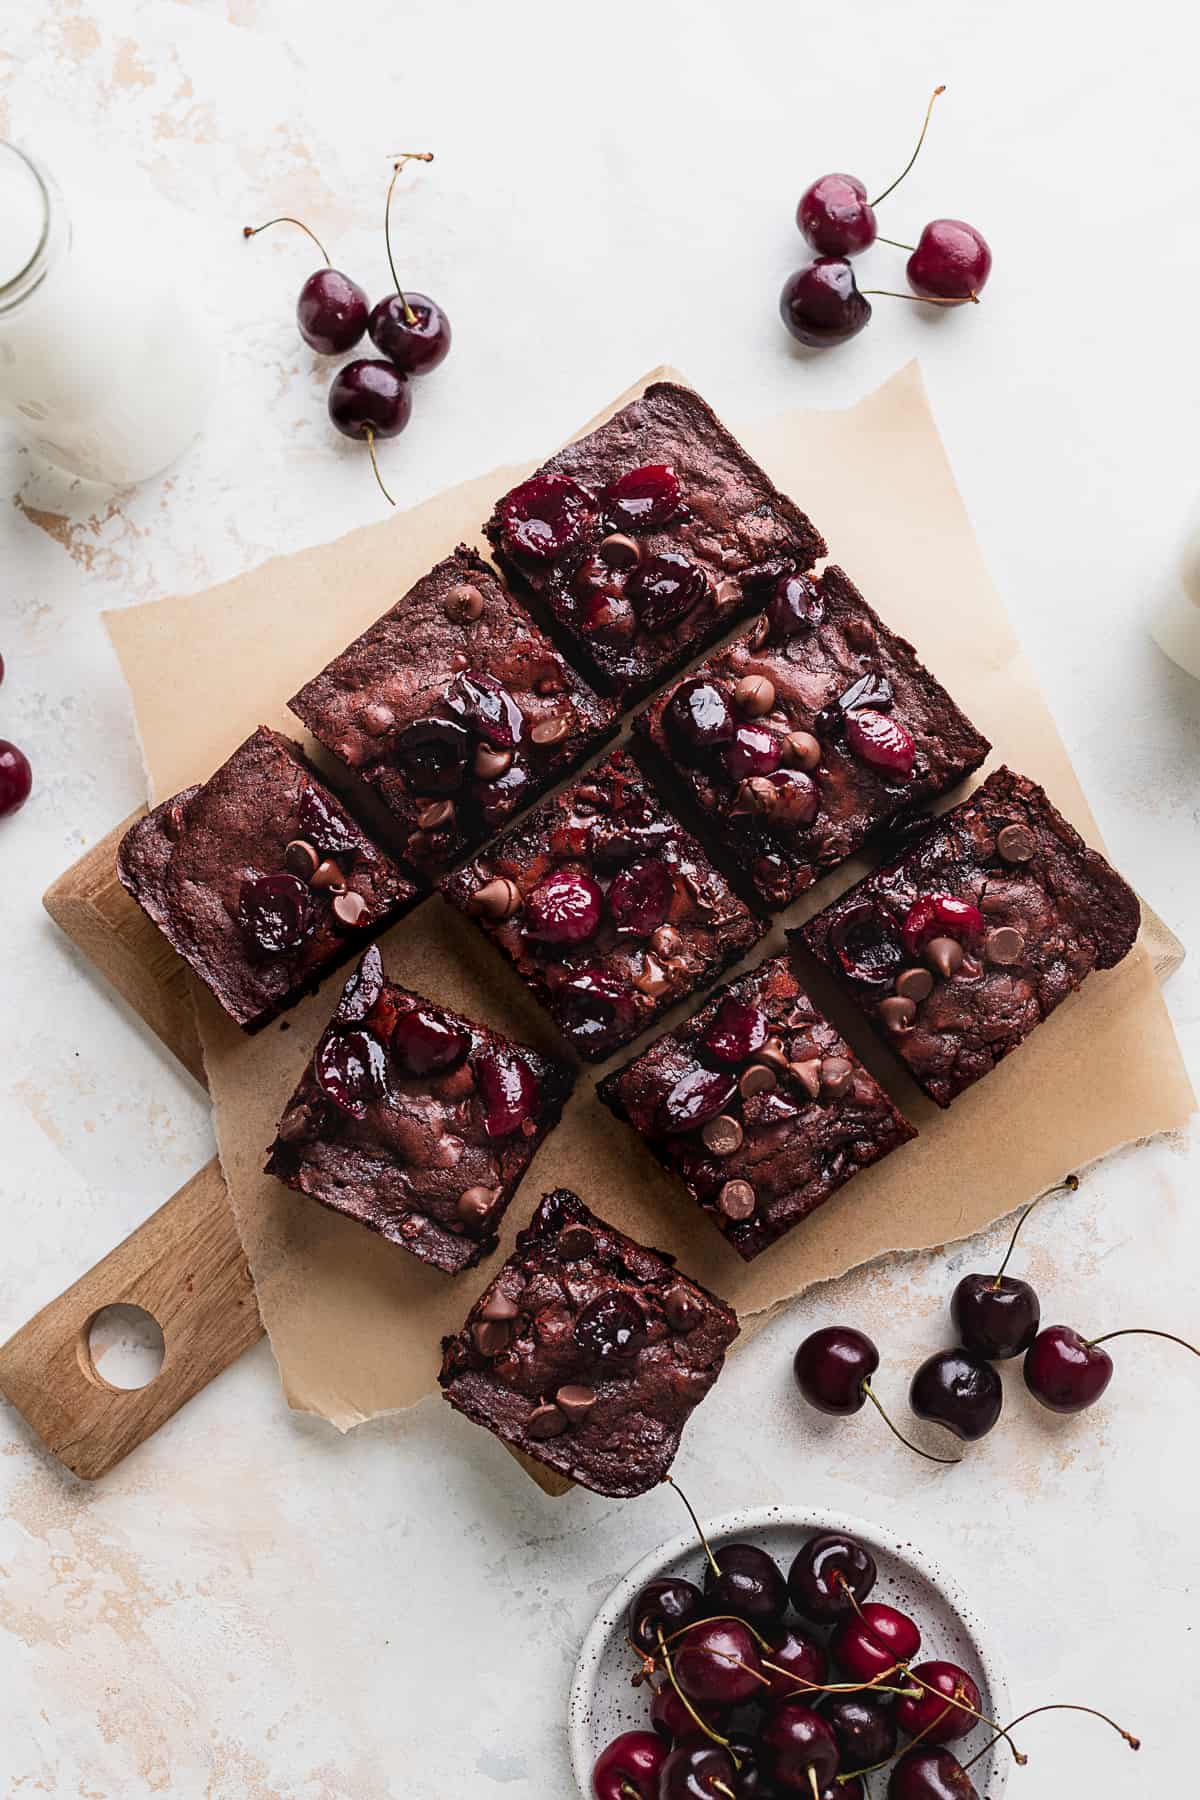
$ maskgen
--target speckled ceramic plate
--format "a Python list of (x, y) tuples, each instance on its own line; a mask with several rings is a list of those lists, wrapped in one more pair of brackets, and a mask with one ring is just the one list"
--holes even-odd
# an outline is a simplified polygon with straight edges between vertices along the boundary
[[(984, 1714), (1002, 1720), (1010, 1716), (1009, 1694), (983, 1627), (955, 1583), (921, 1549), (874, 1524), (853, 1517), (816, 1510), (766, 1507), (725, 1516), (704, 1527), (714, 1549), (733, 1539), (751, 1541), (771, 1553), (785, 1571), (804, 1541), (817, 1531), (843, 1530), (863, 1542), (877, 1560), (878, 1580), (870, 1598), (897, 1606), (914, 1617), (922, 1631), (921, 1660), (944, 1658), (962, 1665), (979, 1684)], [(625, 1637), (625, 1616), (632, 1597), (647, 1581), (672, 1573), (701, 1582), (704, 1559), (693, 1534), (684, 1534), (644, 1557), (609, 1595), (586, 1635), (577, 1664), (569, 1702), (569, 1733), (574, 1773), (582, 1796), (592, 1800), (591, 1771), (600, 1750), (617, 1735), (631, 1729), (648, 1729), (646, 1689), (630, 1684), (636, 1665)], [(971, 1774), (982, 1800), (999, 1800), (1006, 1788), (1010, 1759), (1002, 1744), (973, 1766)], [(953, 1748), (968, 1756), (985, 1741), (983, 1728)], [(884, 1790), (879, 1776), (871, 1786), (872, 1800), (878, 1800)]]

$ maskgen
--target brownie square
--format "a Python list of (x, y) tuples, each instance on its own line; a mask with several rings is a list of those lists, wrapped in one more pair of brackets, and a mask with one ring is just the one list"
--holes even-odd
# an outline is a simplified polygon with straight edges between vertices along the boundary
[(152, 810), (128, 831), (117, 850), (117, 873), (124, 886), (237, 1024), (254, 1033), (299, 999), (419, 897), (417, 889), (363, 831), (310, 767), (297, 744), (276, 732), (260, 727), (206, 783), (188, 788)]
[(535, 1152), (559, 1120), (574, 1083), (573, 1069), (386, 979), (378, 947), (372, 947), (348, 981), (335, 1013), (281, 1118), (265, 1169), (288, 1186), (359, 1222), (446, 1273), (458, 1274), (495, 1249), (501, 1220)]
[(587, 1061), (600, 1061), (647, 1029), (665, 1010), (710, 981), (759, 939), (764, 930), (697, 843), (662, 804), (630, 756), (618, 750), (534, 811), (441, 885), (446, 897), (470, 916), (514, 967), (578, 1054)]
[(917, 658), (914, 648), (888, 628), (841, 570), (830, 565), (818, 579), (799, 574), (782, 577), (755, 624), (639, 715), (633, 727), (680, 783), (709, 825), (712, 841), (745, 872), (758, 898), (773, 910), (787, 905), (898, 815), (948, 790), (982, 763), (991, 747)]
[(582, 761), (616, 727), (613, 711), (566, 662), (485, 562), (472, 551), (460, 545), (288, 703), (316, 738), (374, 789), (401, 825), (405, 860), (432, 881)]
[(452, 1406), (514, 1447), (584, 1487), (614, 1498), (641, 1494), (666, 1478), (688, 1418), (715, 1382), (739, 1325), (735, 1313), (710, 1292), (676, 1271), (670, 1255), (644, 1247), (598, 1218), (568, 1189), (546, 1194), (511, 1256), (471, 1310), (461, 1331), (444, 1339), (440, 1384)]
[(663, 1165), (681, 1180), (744, 1260), (749, 1261), (808, 1216), (858, 1172), (917, 1135), (799, 984), (785, 954), (724, 986), (687, 1023), (657, 1039), (644, 1053), (600, 1082), (597, 1092), (614, 1113), (638, 1130)]
[(1116, 965), (1133, 946), (1140, 922), (1140, 904), (1131, 889), (1059, 814), (1038, 784), (1000, 767), (964, 802), (935, 820), (899, 859), (876, 871), (791, 935), (831, 969), (927, 1094), (942, 1108), (1010, 1053), (1095, 969)]
[(755, 592), (786, 569), (808, 569), (826, 549), (810, 519), (772, 484), (697, 394), (674, 383), (655, 383), (606, 423), (552, 457), (534, 476), (502, 498), (484, 529), (503, 565), (529, 583), (606, 692), (643, 692), (728, 628), (755, 603)]

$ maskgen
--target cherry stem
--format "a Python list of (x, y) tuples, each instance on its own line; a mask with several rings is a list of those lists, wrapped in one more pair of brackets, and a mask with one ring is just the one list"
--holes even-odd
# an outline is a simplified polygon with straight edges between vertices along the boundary
[(664, 1480), (672, 1487), (683, 1503), (691, 1519), (713, 1573), (719, 1577), (722, 1573), (692, 1505), (686, 1495), (669, 1474)]
[(375, 446), (375, 433), (374, 428), (368, 425), (365, 432), (371, 462), (378, 485), (385, 498), (394, 507), (396, 503), (390, 494), (383, 481), (377, 461)]
[(864, 289), (859, 291), (865, 295), (891, 297), (944, 307), (954, 307), (967, 303), (979, 304), (978, 295), (974, 292), (962, 299), (936, 297), (900, 292), (893, 290)]
[(944, 84), (935, 88), (930, 98), (917, 143), (908, 162), (897, 178), (870, 203), (872, 207), (877, 207), (905, 178), (913, 166), (921, 149), (929, 124), (935, 100), (946, 90)]
[(620, 1790), (621, 1795), (627, 1798), (625, 1800), (642, 1800), (638, 1790), (633, 1787), (630, 1783), (622, 1779)]
[(1124, 1328), (1087, 1341), (1088, 1348), (1096, 1347), (1114, 1339), (1130, 1335), (1148, 1335), (1163, 1339), (1188, 1350), (1194, 1355), (1200, 1356), (1200, 1349), (1179, 1337), (1173, 1334), (1150, 1328)]
[(740, 1769), (741, 1764), (732, 1750), (728, 1739), (720, 1735), (701, 1718), (679, 1686), (661, 1626), (656, 1628), (660, 1651), (669, 1682), (687, 1712), (702, 1733), (730, 1753), (736, 1768)]
[(891, 1420), (875, 1394), (868, 1379), (862, 1382), (862, 1391), (876, 1409), (894, 1436), (907, 1447), (926, 1460), (949, 1466), (953, 1466), (964, 1460), (960, 1457), (941, 1457), (922, 1449), (905, 1436)]
[[(1106, 1715), (1094, 1708), (1072, 1703), (1053, 1703), (1034, 1708), (1012, 1720), (1007, 1729), (1011, 1729), (1031, 1718), (1050, 1711), (1061, 1710), (1071, 1710), (1086, 1714), (1101, 1720), (1122, 1736), (1134, 1751), (1140, 1750), (1141, 1741)], [(994, 1737), (963, 1765), (965, 1771), (987, 1754), (998, 1739)]]
[(390, 236), (390, 209), (394, 188), (399, 174), (409, 161), (431, 162), (434, 154), (429, 152), (413, 153), (397, 153), (387, 192), (385, 207), (385, 243), (389, 265), (396, 291), (402, 305), (404, 321), (410, 327), (417, 322), (417, 317), (400, 285), (393, 257)]
[(902, 241), (892, 239), (881, 234), (877, 234), (877, 241), (907, 251), (914, 254), (917, 247)]
[(764, 1657), (761, 1666), (783, 1676), (794, 1684), (796, 1692), (837, 1693), (858, 1693), (862, 1692), (889, 1693), (908, 1698), (920, 1698), (920, 1690), (886, 1685), (886, 1677), (895, 1672), (895, 1669), (883, 1671), (868, 1683), (817, 1684), (810, 1682)]
[(1078, 1176), (1072, 1173), (1066, 1176), (1063, 1181), (1035, 1198), (1023, 1211), (1012, 1234), (1009, 1245), (1001, 1265), (994, 1279), (994, 1287), (998, 1288), (1012, 1255), (1019, 1235), (1026, 1221), (1043, 1200), (1053, 1194), (1066, 1191), (1073, 1192), (1077, 1191), (1080, 1184)]
[(289, 223), (301, 229), (317, 247), (321, 254), (327, 267), (332, 266), (326, 249), (310, 228), (301, 221), (290, 216), (282, 216), (269, 220), (257, 227), (243, 226), (243, 238), (248, 239), (278, 224)]
[(820, 1800), (820, 1791), (818, 1786), (814, 1768), (811, 1763), (807, 1770), (809, 1782), (814, 1800)]
[(772, 1646), (748, 1621), (737, 1615), (706, 1615), (702, 1618), (693, 1620), (674, 1631), (666, 1641), (672, 1643), (692, 1630), (711, 1623), (730, 1622), (739, 1624), (751, 1635), (761, 1650), (770, 1650)]

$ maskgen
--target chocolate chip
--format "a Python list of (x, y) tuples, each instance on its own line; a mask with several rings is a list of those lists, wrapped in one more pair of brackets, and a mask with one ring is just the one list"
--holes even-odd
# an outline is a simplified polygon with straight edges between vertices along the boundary
[(496, 1322), (510, 1322), (518, 1316), (519, 1307), (501, 1291), (497, 1289), (487, 1299), (482, 1306), (481, 1317), (485, 1320)]
[(472, 1326), (471, 1335), (475, 1348), (481, 1356), (492, 1358), (500, 1354), (509, 1344), (511, 1333), (510, 1325), (504, 1321), (494, 1321), (481, 1319)]
[(542, 674), (538, 675), (533, 684), (533, 692), (542, 697), (547, 697), (563, 692), (564, 684), (561, 672), (557, 668), (549, 667)]
[(509, 750), (496, 749), (486, 744), (480, 744), (475, 753), (474, 762), (474, 770), (477, 776), (484, 780), (495, 780), (507, 772), (513, 761), (513, 753)]
[(177, 840), (181, 834), (184, 826), (185, 816), (185, 810), (181, 801), (177, 798), (168, 804), (163, 814), (163, 818), (167, 836), (173, 840)]
[(948, 937), (936, 937), (929, 941), (924, 950), (925, 959), (936, 972), (946, 979), (950, 979), (962, 967), (964, 956), (963, 948), (955, 939)]
[(676, 955), (683, 947), (683, 938), (675, 928), (670, 926), (661, 926), (654, 931), (649, 940), (650, 947), (658, 956), (669, 957)]
[(749, 675), (741, 679), (735, 687), (733, 698), (735, 707), (746, 717), (757, 718), (769, 713), (775, 704), (776, 693), (774, 685), (767, 677), (759, 675)]
[(303, 1104), (299, 1104), (285, 1113), (277, 1126), (277, 1138), (284, 1143), (296, 1142), (307, 1138), (311, 1133), (313, 1125), (312, 1115), (309, 1108)]
[(484, 609), (484, 599), (479, 589), (470, 584), (460, 584), (451, 589), (446, 596), (444, 606), (447, 616), (456, 622), (469, 623), (479, 619)]
[(776, 790), (769, 778), (758, 776), (741, 781), (730, 811), (736, 815), (764, 816), (772, 813), (776, 802)]
[(581, 1384), (566, 1384), (558, 1389), (555, 1395), (555, 1403), (570, 1423), (576, 1423), (585, 1418), (596, 1405), (597, 1397), (595, 1390), (589, 1386)]
[(879, 1015), (886, 1028), (897, 1033), (901, 1033), (910, 1029), (916, 1016), (916, 1005), (912, 1000), (893, 994), (879, 1003)]
[(673, 1329), (680, 1332), (689, 1332), (699, 1321), (703, 1312), (703, 1308), (697, 1296), (684, 1281), (676, 1280), (662, 1295), (662, 1304), (665, 1317)]
[(567, 1416), (555, 1404), (544, 1404), (534, 1409), (527, 1422), (526, 1433), (534, 1441), (544, 1441), (562, 1434), (567, 1428)]
[(303, 840), (298, 839), (290, 841), (285, 849), (284, 858), (285, 869), (304, 880), (310, 880), (320, 864), (320, 858), (313, 846)]
[(591, 1254), (595, 1247), (595, 1234), (588, 1226), (573, 1222), (564, 1227), (558, 1235), (557, 1244), (558, 1253), (568, 1260), (580, 1260)]
[(721, 1188), (717, 1197), (717, 1203), (722, 1213), (731, 1220), (740, 1221), (747, 1219), (754, 1213), (756, 1205), (756, 1194), (751, 1184), (744, 1180), (736, 1179), (726, 1182)]
[(780, 1037), (772, 1035), (758, 1052), (753, 1057), (754, 1062), (764, 1064), (780, 1073), (787, 1069), (789, 1060)]
[(395, 722), (395, 715), (391, 707), (383, 703), (373, 702), (364, 708), (361, 717), (362, 728), (368, 735), (377, 737), (386, 734)]
[(851, 616), (845, 622), (843, 628), (847, 642), (860, 651), (867, 651), (873, 647), (876, 640), (874, 630), (867, 620)]
[(854, 1067), (848, 1058), (837, 1056), (830, 1056), (822, 1059), (820, 1066), (821, 1089), (828, 1098), (840, 1099), (852, 1090), (854, 1081)]
[(444, 800), (430, 803), (422, 809), (417, 818), (418, 827), (423, 831), (431, 832), (452, 825), (455, 819), (455, 809), (453, 801)]
[(641, 547), (635, 539), (623, 533), (612, 533), (601, 540), (598, 546), (598, 554), (610, 568), (629, 568), (635, 566), (641, 561), (642, 553)]
[(327, 890), (339, 894), (344, 892), (346, 885), (345, 878), (339, 866), (331, 860), (321, 861), (309, 877), (310, 885), (316, 890)]
[(726, 576), (717, 583), (712, 595), (714, 604), (720, 609), (742, 601), (743, 595), (742, 583), (734, 577)]
[(1025, 939), (1019, 931), (1011, 927), (997, 927), (989, 932), (985, 940), (984, 950), (987, 960), (998, 965), (1009, 965), (1018, 961), (1025, 950)]
[(461, 1193), (456, 1205), (458, 1216), (466, 1223), (480, 1223), (489, 1213), (496, 1197), (495, 1190), (481, 1185), (476, 1185), (468, 1188)]
[(821, 1067), (819, 1059), (807, 1059), (790, 1062), (788, 1070), (789, 1075), (793, 1082), (804, 1090), (810, 1099), (817, 1100), (821, 1085)]
[(571, 728), (569, 719), (560, 715), (539, 720), (533, 726), (530, 733), (532, 741), (540, 746), (552, 745), (560, 742), (568, 736)]
[(642, 968), (633, 981), (634, 988), (647, 999), (656, 1001), (669, 991), (672, 985), (671, 979), (666, 969), (652, 954), (645, 952), (642, 957)]
[(821, 759), (821, 748), (819, 740), (810, 733), (803, 731), (796, 731), (788, 734), (784, 741), (787, 762), (806, 772), (810, 772), (818, 767)]
[(927, 969), (913, 967), (902, 970), (895, 980), (895, 988), (898, 995), (918, 1003), (928, 997), (933, 987), (933, 977)]
[(743, 1130), (737, 1119), (727, 1115), (720, 1115), (704, 1125), (701, 1135), (705, 1145), (712, 1154), (722, 1158), (731, 1155), (742, 1146)]
[(362, 895), (354, 891), (348, 891), (338, 895), (334, 900), (332, 910), (339, 922), (350, 927), (358, 926), (363, 921), (367, 911), (367, 904)]
[(1001, 828), (996, 838), (996, 849), (1002, 860), (1011, 864), (1019, 864), (1030, 860), (1035, 853), (1036, 843), (1034, 835), (1028, 827), (1020, 824), (1010, 824)]
[(470, 659), (463, 651), (455, 651), (452, 656), (450, 662), (450, 668), (453, 673), (461, 673), (470, 667)]
[(521, 892), (511, 880), (500, 876), (487, 882), (470, 897), (467, 903), (467, 909), (470, 913), (498, 922), (511, 917), (521, 906)]
[(777, 1086), (777, 1075), (773, 1069), (761, 1064), (748, 1067), (740, 1077), (738, 1085), (741, 1097), (747, 1100), (772, 1090)]

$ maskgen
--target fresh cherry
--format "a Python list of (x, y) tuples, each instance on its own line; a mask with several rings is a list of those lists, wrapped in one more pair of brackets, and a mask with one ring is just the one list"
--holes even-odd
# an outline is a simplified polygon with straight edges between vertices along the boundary
[(590, 495), (570, 477), (550, 472), (532, 478), (511, 491), (500, 504), (501, 529), (508, 549), (516, 555), (535, 561), (552, 561), (583, 536), (594, 516), (594, 503)]
[(775, 1790), (770, 1786), (758, 1729), (752, 1736), (736, 1734), (727, 1726), (729, 1751), (738, 1764), (734, 1786), (735, 1800), (770, 1800)]
[(817, 1625), (836, 1624), (855, 1611), (854, 1602), (862, 1603), (872, 1590), (876, 1579), (876, 1562), (867, 1549), (845, 1534), (829, 1532), (816, 1534), (805, 1543), (792, 1562), (788, 1577), (789, 1595), (793, 1606), (802, 1617)]
[(651, 1732), (630, 1731), (613, 1740), (600, 1755), (593, 1769), (592, 1786), (595, 1800), (660, 1800), (659, 1782), (662, 1769), (668, 1758), (667, 1746)]
[(657, 1800), (738, 1800), (735, 1765), (728, 1751), (704, 1736), (696, 1734), (676, 1745), (663, 1762)]
[[(694, 1735), (697, 1729), (693, 1714), (677, 1692), (667, 1680), (654, 1690), (650, 1708), (650, 1721), (655, 1732), (669, 1742)], [(695, 1708), (705, 1723), (714, 1728), (720, 1715), (715, 1709)]]
[(391, 1046), (393, 1053), (404, 1072), (414, 1076), (446, 1073), (457, 1067), (465, 1060), (470, 1048), (470, 1033), (451, 1024), (434, 1012), (421, 1007), (399, 1015), (393, 1028)]
[(910, 1402), (913, 1412), (920, 1418), (942, 1425), (963, 1441), (976, 1441), (989, 1433), (1000, 1417), (1003, 1401), (1003, 1388), (999, 1376), (989, 1362), (965, 1349), (957, 1348), (935, 1353), (920, 1366), (913, 1378), (910, 1391)]
[(951, 1742), (968, 1734), (977, 1725), (981, 1704), (980, 1692), (974, 1680), (958, 1666), (946, 1661), (934, 1660), (920, 1665), (910, 1672), (922, 1690), (919, 1698), (903, 1697), (897, 1703), (896, 1718), (901, 1730), (910, 1737), (920, 1736), (923, 1743), (936, 1745)]
[(821, 1712), (836, 1738), (842, 1766), (848, 1770), (864, 1770), (889, 1760), (895, 1752), (898, 1736), (896, 1721), (883, 1696), (843, 1694), (832, 1694), (825, 1703)]
[(7, 740), (0, 739), (0, 817), (6, 817), (18, 811), (29, 797), (32, 784), (32, 771), (27, 757), (17, 746)]
[(874, 210), (903, 180), (915, 162), (925, 138), (934, 102), (945, 89), (939, 85), (931, 96), (915, 149), (901, 174), (872, 202), (867, 201), (867, 188), (855, 177), (843, 174), (828, 174), (813, 182), (802, 196), (797, 209), (796, 223), (803, 236), (818, 254), (828, 256), (847, 256), (866, 251), (877, 239), (877, 224)]
[(437, 717), (415, 720), (403, 733), (394, 746), (393, 755), (410, 789), (419, 795), (442, 795), (455, 791), (462, 785), (474, 748), (472, 734), (458, 721)]
[(706, 579), (701, 569), (677, 552), (667, 550), (644, 559), (629, 578), (626, 590), (642, 628), (654, 634), (660, 634), (673, 628), (694, 609), (706, 591)]
[(788, 1701), (774, 1709), (767, 1719), (762, 1738), (776, 1784), (787, 1792), (813, 1796), (834, 1780), (839, 1768), (839, 1753), (833, 1731), (824, 1718), (802, 1702)]
[(904, 959), (904, 952), (891, 919), (873, 902), (865, 900), (852, 905), (836, 916), (830, 934), (832, 944), (841, 966), (847, 975), (865, 986), (880, 987), (889, 985)]
[(801, 1395), (817, 1410), (833, 1416), (852, 1416), (869, 1400), (895, 1435), (911, 1449), (928, 1460), (943, 1462), (950, 1460), (931, 1455), (903, 1436), (891, 1422), (872, 1389), (870, 1379), (879, 1366), (879, 1353), (871, 1339), (853, 1327), (835, 1326), (820, 1329), (805, 1339), (795, 1353), (793, 1370)]
[(257, 227), (243, 227), (243, 237), (248, 239), (278, 224), (292, 224), (302, 230), (317, 247), (327, 266), (310, 276), (303, 285), (297, 304), (297, 323), (302, 340), (320, 354), (340, 354), (349, 350), (360, 340), (367, 325), (368, 301), (365, 291), (348, 276), (331, 266), (326, 250), (314, 233), (298, 219), (282, 216)]
[(514, 749), (524, 740), (525, 720), (522, 710), (507, 688), (495, 677), (485, 673), (462, 672), (453, 679), (446, 693), (446, 704), (450, 710), (490, 744), (501, 749)]
[(309, 885), (290, 873), (280, 872), (246, 879), (241, 884), (238, 906), (238, 923), (245, 937), (262, 954), (270, 956), (290, 954), (300, 950), (316, 926)]
[(770, 1639), (770, 1647), (763, 1655), (763, 1669), (771, 1683), (770, 1696), (773, 1700), (803, 1698), (806, 1692), (822, 1687), (826, 1680), (828, 1663), (824, 1649), (817, 1638), (799, 1627), (787, 1627), (781, 1634)]
[(950, 937), (966, 947), (976, 944), (984, 934), (985, 920), (975, 905), (948, 894), (919, 897), (910, 907), (901, 927), (903, 946), (910, 956), (918, 956), (935, 937)]
[(978, 1791), (958, 1759), (948, 1749), (919, 1746), (910, 1750), (894, 1765), (889, 1779), (888, 1800), (979, 1800)]
[(367, 442), (378, 485), (390, 503), (394, 503), (380, 476), (375, 454), (375, 440), (393, 438), (404, 429), (410, 419), (412, 403), (408, 379), (388, 360), (356, 359), (339, 370), (331, 384), (328, 397), (329, 416), (338, 431), (352, 439)]
[(960, 220), (938, 219), (926, 224), (906, 267), (907, 279), (915, 293), (924, 298), (963, 302), (976, 300), (987, 281), (992, 267), (992, 255), (986, 240), (974, 227)]
[(631, 1295), (619, 1290), (608, 1290), (587, 1303), (577, 1317), (573, 1327), (573, 1337), (576, 1344), (601, 1362), (621, 1362), (634, 1357), (646, 1341), (646, 1319), (641, 1307)]
[(711, 1608), (729, 1612), (763, 1630), (778, 1623), (786, 1609), (788, 1599), (786, 1582), (782, 1572), (769, 1553), (751, 1544), (734, 1542), (723, 1545), (706, 1568), (704, 1590)]
[(323, 1093), (341, 1110), (356, 1119), (364, 1118), (369, 1102), (386, 1092), (387, 1078), (386, 1055), (382, 1044), (367, 1029), (354, 1028), (329, 1032), (322, 1038), (314, 1057), (314, 1075)]
[(413, 290), (389, 295), (377, 302), (370, 312), (367, 328), (370, 337), (380, 353), (407, 375), (416, 376), (429, 373), (444, 361), (451, 347), (451, 327), (442, 309), (429, 297)]
[(721, 1113), (737, 1091), (736, 1081), (726, 1073), (696, 1066), (680, 1077), (658, 1104), (657, 1122), (660, 1129), (671, 1134), (696, 1130)]
[(734, 1705), (752, 1698), (766, 1689), (755, 1640), (746, 1626), (736, 1619), (711, 1619), (689, 1625), (673, 1647), (673, 1667), (679, 1687), (691, 1702), (720, 1706)]
[(533, 939), (550, 944), (581, 944), (595, 934), (601, 919), (603, 896), (596, 882), (584, 873), (567, 869), (551, 871), (526, 897), (524, 904), (526, 934)]
[(853, 752), (867, 766), (892, 779), (906, 780), (912, 775), (915, 758), (915, 744), (909, 732), (898, 720), (886, 713), (868, 707), (847, 713), (845, 724), (846, 741)]
[(664, 1577), (652, 1581), (639, 1590), (631, 1603), (627, 1617), (627, 1629), (631, 1643), (644, 1654), (654, 1656), (659, 1652), (659, 1633), (665, 1639), (695, 1618), (703, 1603), (702, 1591), (692, 1583), (680, 1577)]
[[(1027, 1217), (1046, 1195), (1041, 1195), (1025, 1208), (1014, 1230), (1000, 1269), (995, 1275), (967, 1274), (956, 1285), (951, 1304), (951, 1315), (960, 1343), (974, 1354), (993, 1360), (1008, 1360), (1027, 1351), (1039, 1331), (1040, 1305), (1036, 1292), (1029, 1283), (1004, 1275)], [(1062, 1184), (1048, 1192), (1077, 1191), (1079, 1178), (1071, 1173)]]
[(680, 502), (679, 482), (674, 470), (666, 465), (645, 465), (626, 472), (606, 489), (603, 497), (605, 513), (614, 530), (625, 533), (649, 530), (666, 524), (678, 513)]
[(728, 994), (721, 1002), (715, 1016), (701, 1037), (701, 1046), (705, 1054), (724, 1064), (741, 1064), (757, 1054), (766, 1045), (769, 1033), (768, 1021), (761, 1009)]
[(1089, 1342), (1078, 1332), (1066, 1326), (1051, 1326), (1037, 1334), (1026, 1352), (1023, 1370), (1026, 1386), (1038, 1401), (1049, 1410), (1064, 1414), (1079, 1412), (1094, 1404), (1108, 1387), (1113, 1371), (1112, 1359), (1098, 1342)]
[(778, 768), (782, 760), (782, 739), (760, 723), (742, 723), (737, 726), (732, 743), (724, 750), (722, 761), (731, 779), (740, 780), (754, 776), (769, 776)]
[(473, 1059), (472, 1067), (484, 1107), (484, 1130), (489, 1138), (503, 1138), (511, 1135), (536, 1118), (540, 1100), (538, 1084), (529, 1065), (510, 1051), (484, 1050)]
[(839, 1626), (832, 1639), (830, 1649), (837, 1664), (851, 1680), (869, 1683), (893, 1672), (899, 1664), (910, 1662), (920, 1649), (921, 1635), (916, 1623), (905, 1614), (888, 1605), (869, 1601), (861, 1606), (858, 1613)]
[(727, 692), (719, 683), (705, 678), (692, 678), (680, 684), (665, 708), (665, 721), (670, 734), (684, 753), (705, 753), (730, 743), (734, 735), (735, 723)]
[(778, 578), (767, 603), (766, 612), (770, 634), (776, 638), (785, 639), (814, 629), (823, 622), (825, 615), (824, 597), (816, 580), (801, 572), (790, 572)]
[(607, 905), (610, 917), (620, 930), (647, 937), (667, 919), (675, 894), (675, 883), (670, 871), (662, 861), (639, 860), (621, 869), (611, 883), (607, 896)]
[(786, 328), (799, 342), (814, 348), (828, 347), (848, 340), (859, 333), (870, 320), (872, 309), (869, 301), (858, 289), (851, 264), (841, 257), (821, 257), (788, 277), (780, 296), (780, 313)]

